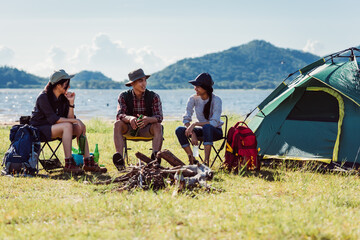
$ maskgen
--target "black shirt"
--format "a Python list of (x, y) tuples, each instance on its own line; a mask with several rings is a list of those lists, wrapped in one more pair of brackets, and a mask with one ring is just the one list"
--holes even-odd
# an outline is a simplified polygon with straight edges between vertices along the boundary
[(69, 111), (69, 102), (67, 98), (62, 94), (57, 99), (52, 91), (47, 93), (44, 91), (39, 94), (39, 95), (36, 101), (36, 104), (32, 113), (30, 124), (34, 126), (48, 125), (52, 125), (56, 123), (61, 117), (67, 118)]

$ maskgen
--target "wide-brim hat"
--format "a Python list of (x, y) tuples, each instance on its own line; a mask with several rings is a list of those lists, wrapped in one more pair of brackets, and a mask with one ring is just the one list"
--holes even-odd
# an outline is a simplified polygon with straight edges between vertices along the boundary
[(199, 86), (204, 88), (208, 88), (213, 86), (214, 82), (213, 82), (212, 78), (209, 73), (200, 73), (195, 79), (188, 82), (195, 86)]
[(141, 78), (146, 77), (147, 80), (150, 76), (151, 75), (146, 75), (142, 69), (140, 68), (138, 69), (137, 69), (133, 71), (128, 74), (129, 80), (130, 81), (125, 84), (125, 85), (129, 87), (130, 87), (132, 83)]
[(65, 72), (65, 70), (61, 69), (59, 70), (55, 70), (53, 74), (50, 77), (50, 78), (49, 82), (53, 85), (60, 81), (60, 80), (65, 79), (70, 79), (74, 77), (76, 75), (70, 75)]

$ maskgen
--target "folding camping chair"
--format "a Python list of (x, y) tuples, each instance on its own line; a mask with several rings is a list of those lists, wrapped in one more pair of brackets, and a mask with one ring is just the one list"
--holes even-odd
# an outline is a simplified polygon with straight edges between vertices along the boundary
[[(43, 167), (43, 169), (50, 173), (63, 170), (63, 166), (60, 161), (56, 154), (57, 150), (58, 150), (62, 143), (62, 139), (55, 139), (60, 142), (58, 142), (55, 148), (52, 148), (50, 144), (48, 143), (52, 141), (47, 141), (45, 137), (40, 132), (41, 149), (40, 147), (39, 157), (39, 161)], [(20, 119), (20, 124), (30, 124), (30, 116), (21, 116)], [(46, 158), (45, 156), (45, 152), (47, 152), (50, 151), (50, 157)], [(56, 140), (51, 140), (54, 141)]]
[[(154, 140), (153, 139), (153, 137), (136, 137), (124, 136), (124, 159), (126, 159), (126, 163), (128, 164), (128, 150), (131, 150), (130, 146), (129, 148), (128, 146), (127, 141), (132, 141), (137, 142), (142, 141), (146, 142)], [(162, 136), (164, 133), (164, 126), (162, 125), (161, 124), (162, 128)], [(152, 150), (152, 148), (148, 149), (151, 150)], [(164, 138), (163, 139), (164, 141)]]
[[(217, 159), (218, 159), (222, 162), (223, 162), (222, 157), (221, 159), (220, 153), (224, 148), (226, 143), (227, 137), (227, 131), (228, 119), (227, 115), (221, 115), (221, 119), (223, 119), (224, 123), (222, 129), (223, 127), (223, 136), (219, 139), (214, 141), (222, 141), (220, 147), (218, 148), (217, 149), (213, 143), (212, 148), (216, 155), (213, 161), (209, 160), (209, 164), (211, 162), (210, 166), (211, 168)], [(199, 144), (199, 150), (204, 150), (203, 139), (204, 138), (200, 137), (198, 138)], [(200, 158), (203, 163), (204, 161), (200, 154), (199, 153), (199, 158)]]
[[(57, 150), (58, 150), (62, 143), (62, 139), (57, 139), (51, 141), (59, 141), (58, 142), (55, 148), (54, 147), (53, 149), (49, 143), (50, 141), (48, 141), (41, 137), (42, 146), (41, 147), (39, 155), (39, 161), (43, 167), (43, 169), (50, 173), (61, 171), (63, 170), (63, 166), (60, 161), (60, 160), (56, 154)], [(46, 157), (45, 154), (47, 148), (49, 152), (50, 150), (50, 157)]]

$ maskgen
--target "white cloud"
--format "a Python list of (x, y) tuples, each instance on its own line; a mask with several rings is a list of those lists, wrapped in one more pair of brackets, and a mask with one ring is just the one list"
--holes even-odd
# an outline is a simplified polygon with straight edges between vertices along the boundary
[(32, 71), (42, 75), (48, 75), (55, 69), (64, 69), (69, 73), (75, 73), (83, 70), (100, 71), (114, 80), (121, 81), (128, 78), (127, 74), (131, 71), (137, 68), (143, 68), (146, 74), (150, 74), (165, 67), (168, 62), (158, 55), (149, 47), (144, 47), (140, 49), (129, 48), (124, 46), (120, 40), (112, 40), (106, 33), (98, 33), (89, 44), (84, 44), (80, 46), (72, 53), (64, 50), (57, 46), (52, 46), (48, 53), (49, 55), (45, 61), (37, 64), (33, 67), (31, 67)]
[(147, 47), (142, 48), (137, 50), (133, 49), (128, 50), (130, 51), (130, 52), (133, 56), (136, 63), (141, 66), (146, 66), (149, 72), (150, 71), (154, 71), (158, 70), (163, 67), (166, 64), (164, 59), (156, 55), (156, 53), (148, 47)]
[(63, 66), (65, 63), (66, 65), (66, 52), (61, 49), (60, 47), (54, 46), (50, 48), (49, 54), (51, 61), (55, 67), (56, 68)]
[(10, 65), (12, 60), (13, 60), (15, 54), (13, 50), (9, 48), (4, 46), (0, 46), (0, 65)]
[(321, 55), (324, 48), (323, 43), (322, 45), (319, 41), (315, 40), (307, 40), (307, 42), (304, 48), (303, 47), (303, 51), (308, 52), (319, 55)]
[(146, 73), (151, 73), (162, 69), (166, 64), (164, 60), (148, 47), (137, 49), (128, 48), (123, 45), (121, 41), (114, 41), (106, 34), (100, 33), (93, 38), (91, 44), (78, 47), (72, 57), (68, 61), (70, 64), (70, 68), (74, 72), (82, 70), (91, 70), (100, 71), (115, 80), (123, 81), (122, 80), (127, 79), (127, 74), (132, 70), (140, 67), (143, 68)]

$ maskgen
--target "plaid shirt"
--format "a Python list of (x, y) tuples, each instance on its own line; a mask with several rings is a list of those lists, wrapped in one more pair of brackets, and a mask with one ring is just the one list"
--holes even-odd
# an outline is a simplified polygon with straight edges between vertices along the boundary
[[(147, 116), (149, 117), (153, 117), (157, 118), (158, 122), (161, 123), (163, 119), (162, 106), (161, 101), (159, 95), (155, 93), (153, 100), (152, 107), (153, 116)], [(137, 114), (142, 114), (146, 117), (146, 112), (144, 94), (142, 95), (141, 99), (137, 99), (135, 95), (134, 91), (132, 91), (133, 97), (134, 112), (134, 116), (137, 116)], [(119, 120), (125, 117), (126, 116), (127, 108), (124, 96), (125, 91), (119, 95), (118, 99), (117, 114), (117, 120)]]

